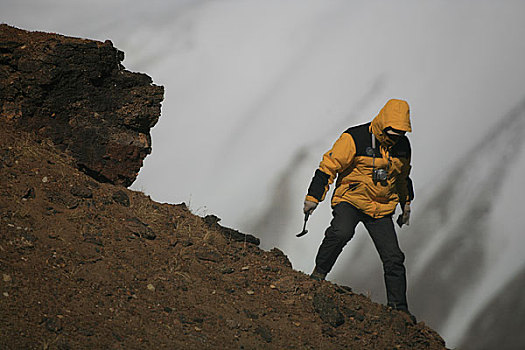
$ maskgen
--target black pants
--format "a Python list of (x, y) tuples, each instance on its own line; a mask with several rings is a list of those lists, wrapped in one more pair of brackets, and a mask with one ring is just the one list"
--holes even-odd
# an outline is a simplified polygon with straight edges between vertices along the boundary
[(383, 265), (385, 283), (386, 287), (388, 305), (394, 308), (408, 310), (406, 296), (406, 271), (404, 265), (404, 261), (405, 257), (399, 246), (391, 215), (386, 217), (375, 219), (363, 213), (348, 203), (343, 202), (336, 205), (333, 210), (333, 218), (330, 225), (325, 232), (325, 236), (319, 248), (316, 258), (316, 270), (322, 273), (329, 273), (343, 249), (343, 248), (354, 235), (356, 226), (359, 222), (363, 222), (370, 235), (379, 254)]

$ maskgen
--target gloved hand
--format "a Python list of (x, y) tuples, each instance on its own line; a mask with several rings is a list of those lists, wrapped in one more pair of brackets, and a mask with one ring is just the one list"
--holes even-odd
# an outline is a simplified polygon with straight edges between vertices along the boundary
[(397, 220), (397, 225), (398, 223), (399, 227), (402, 227), (403, 224), (409, 225), (411, 209), (410, 204), (408, 201), (407, 203), (405, 203), (402, 209), (403, 212), (399, 216)]
[(318, 203), (312, 201), (306, 200), (304, 202), (304, 206), (303, 210), (305, 214), (308, 213), (308, 214), (312, 214), (314, 210), (315, 210), (318, 205)]

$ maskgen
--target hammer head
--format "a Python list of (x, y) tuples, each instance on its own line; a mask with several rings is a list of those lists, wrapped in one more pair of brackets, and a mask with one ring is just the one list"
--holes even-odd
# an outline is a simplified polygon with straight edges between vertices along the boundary
[(295, 236), (297, 237), (301, 237), (307, 234), (308, 232), (308, 230), (306, 228), (306, 224), (310, 215), (310, 213), (305, 213), (305, 215), (303, 229), (300, 233)]

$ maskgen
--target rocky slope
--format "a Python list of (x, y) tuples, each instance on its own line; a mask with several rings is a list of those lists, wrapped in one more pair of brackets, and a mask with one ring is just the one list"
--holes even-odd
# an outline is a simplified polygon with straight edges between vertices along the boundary
[[(277, 247), (267, 252), (258, 248), (259, 239), (221, 226), (215, 216), (200, 217), (191, 213), (184, 204), (156, 203), (144, 194), (126, 189), (150, 147), (149, 130), (157, 118), (162, 89), (153, 85), (149, 77), (124, 71), (118, 62), (122, 57), (112, 45), (48, 34), (23, 32), (4, 25), (0, 27), (0, 71), (2, 115), (0, 121), (0, 289), (0, 344), (7, 349), (142, 349), (146, 348), (221, 349), (444, 349), (444, 343), (439, 335), (423, 323), (413, 324), (406, 315), (372, 302), (365, 296), (353, 293), (349, 287), (314, 281), (292, 268), (286, 256)], [(114, 69), (100, 75), (92, 72), (108, 57), (115, 59)], [(37, 64), (51, 59), (59, 74), (55, 76)], [(109, 96), (108, 108), (98, 108), (101, 96)], [(61, 44), (69, 54), (53, 58)], [(85, 138), (83, 130), (89, 130), (96, 140)], [(24, 65), (31, 57), (39, 57), (38, 62)], [(105, 78), (89, 82), (89, 74)], [(121, 74), (130, 79), (118, 80)], [(86, 52), (97, 52), (98, 58)]]

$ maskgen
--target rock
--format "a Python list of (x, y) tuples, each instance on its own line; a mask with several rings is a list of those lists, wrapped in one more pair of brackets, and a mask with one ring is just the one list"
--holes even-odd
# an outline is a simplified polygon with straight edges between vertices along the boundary
[(53, 239), (60, 239), (60, 235), (54, 232), (52, 232), (48, 234), (48, 238)]
[(185, 247), (189, 247), (193, 245), (193, 242), (189, 239), (185, 240), (182, 243), (183, 246)]
[(232, 329), (236, 329), (240, 328), (240, 324), (236, 321), (232, 319), (228, 319), (225, 321), (228, 328)]
[(261, 325), (256, 328), (255, 333), (259, 335), (262, 339), (268, 343), (271, 343), (272, 341), (272, 337), (271, 330), (264, 326)]
[(243, 311), (247, 317), (251, 320), (257, 320), (259, 317), (259, 315), (250, 311), (251, 310), (245, 309)]
[(23, 199), (34, 199), (36, 197), (34, 187), (33, 189), (32, 187), (28, 189), (22, 198)]
[(128, 72), (122, 65), (124, 54), (115, 48), (110, 41), (102, 42), (80, 39), (52, 34), (25, 31), (0, 23), (0, 110), (3, 118), (28, 131), (33, 131), (44, 137), (50, 138), (58, 148), (70, 151), (78, 168), (98, 181), (128, 186), (134, 181), (145, 157), (151, 152), (150, 130), (158, 121), (164, 91), (162, 87), (154, 85), (150, 77), (144, 74)]
[(344, 306), (343, 311), (344, 313), (347, 317), (352, 318), (360, 322), (364, 321), (364, 316), (362, 312), (363, 311), (353, 310), (349, 308), (345, 307)]
[(126, 192), (125, 192), (122, 190), (117, 190), (112, 196), (113, 201), (125, 207), (129, 207), (130, 205), (130, 201), (129, 197)]
[(233, 268), (229, 267), (223, 267), (225, 268), (221, 269), (221, 273), (224, 274), (230, 274), (234, 272), (235, 270)]
[(26, 231), (23, 231), (21, 234), (12, 241), (11, 242), (16, 248), (21, 250), (30, 249), (34, 249), (35, 247), (36, 242), (38, 239), (37, 237)]
[(196, 251), (196, 255), (198, 259), (206, 261), (215, 262), (222, 260), (222, 257), (217, 251), (206, 248), (203, 247)]
[(58, 319), (54, 317), (47, 318), (49, 317), (44, 317), (41, 323), (43, 323), (48, 331), (51, 332), (58, 334), (62, 331), (63, 328), (59, 319)]
[(85, 199), (88, 199), (93, 197), (93, 192), (88, 188), (84, 186), (76, 185), (74, 185), (70, 190), (70, 192), (73, 196), (78, 197)]
[(322, 292), (319, 292), (314, 295), (313, 300), (313, 305), (315, 310), (320, 316), (323, 321), (329, 324), (334, 327), (337, 327), (344, 324), (345, 320), (343, 315), (333, 300)]
[(51, 207), (47, 207), (46, 210), (45, 215), (51, 216), (57, 214), (57, 213), (61, 213), (63, 212), (55, 209), (56, 208)]
[(11, 276), (7, 274), (3, 274), (3, 281), (6, 282), (11, 282), (12, 280)]
[(149, 291), (153, 291), (153, 293), (156, 289), (154, 285), (153, 284), (149, 284), (148, 283), (147, 288)]
[(226, 238), (231, 239), (235, 241), (250, 243), (256, 245), (260, 245), (260, 240), (256, 237), (252, 235), (248, 234), (244, 234), (236, 230), (224, 227), (218, 224), (221, 219), (214, 215), (207, 215), (204, 219), (205, 224), (211, 229), (219, 232), (223, 234)]
[(0, 152), (0, 169), (6, 167), (12, 167), (15, 163), (15, 156), (13, 153), (10, 149), (5, 149)]
[(95, 332), (94, 327), (89, 326), (85, 326), (83, 327), (79, 327), (77, 330), (78, 333), (85, 336), (89, 337), (95, 335)]
[(278, 280), (273, 283), (274, 288), (275, 288), (281, 292), (284, 293), (292, 292), (296, 290), (297, 285), (293, 276), (286, 276)]
[(151, 240), (155, 239), (156, 238), (156, 234), (149, 228), (147, 224), (144, 223), (137, 218), (130, 218), (125, 221), (127, 221), (126, 225), (129, 230), (135, 235), (139, 237), (144, 238)]
[(348, 286), (340, 285), (336, 285), (335, 288), (335, 290), (339, 293), (343, 294), (348, 293), (352, 293), (352, 288)]
[(193, 324), (193, 321), (189, 320), (184, 314), (179, 314), (178, 316), (181, 323), (186, 324)]
[(99, 246), (104, 246), (102, 240), (100, 239), (101, 235), (102, 234), (98, 232), (94, 233), (89, 232), (83, 234), (84, 242), (92, 244)]
[(171, 307), (165, 306), (163, 310), (168, 313), (171, 313), (173, 310)]
[(77, 199), (70, 195), (66, 193), (53, 191), (49, 191), (47, 194), (47, 197), (49, 201), (55, 204), (59, 204), (59, 205), (67, 208), (68, 209), (74, 209), (78, 207), (79, 203)]

